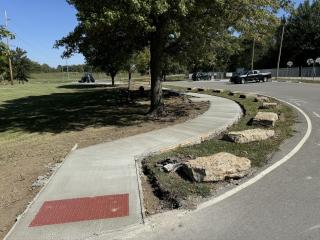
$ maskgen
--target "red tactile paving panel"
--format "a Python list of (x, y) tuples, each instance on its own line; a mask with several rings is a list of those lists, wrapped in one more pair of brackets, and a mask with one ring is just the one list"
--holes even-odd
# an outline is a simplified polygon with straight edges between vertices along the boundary
[(122, 195), (98, 196), (99, 197), (73, 199), (52, 201), (48, 201), (43, 204), (40, 210), (30, 225), (30, 227), (58, 224), (83, 221), (102, 219), (124, 217), (129, 215), (129, 194), (124, 194)]

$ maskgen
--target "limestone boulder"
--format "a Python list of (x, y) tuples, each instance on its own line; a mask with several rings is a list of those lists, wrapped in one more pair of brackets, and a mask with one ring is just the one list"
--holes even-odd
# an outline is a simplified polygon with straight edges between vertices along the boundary
[(247, 143), (261, 141), (269, 139), (275, 136), (275, 132), (274, 130), (256, 129), (249, 129), (251, 130), (240, 131), (236, 131), (227, 133), (224, 138), (229, 141), (242, 144)]
[(193, 88), (190, 87), (186, 89), (189, 91), (197, 91), (197, 88), (193, 87)]
[(263, 103), (261, 108), (264, 109), (271, 109), (277, 107), (278, 104), (273, 102), (265, 102)]
[(230, 96), (234, 96), (238, 94), (240, 94), (241, 96), (242, 92), (238, 91), (233, 91), (229, 93)]
[(213, 93), (224, 93), (225, 91), (225, 89), (213, 89)]
[(270, 98), (263, 96), (257, 96), (255, 99), (256, 102), (270, 102)]
[(257, 96), (257, 94), (255, 93), (242, 93), (242, 95), (241, 93), (239, 97), (244, 99), (251, 98), (256, 98)]
[(251, 167), (251, 162), (248, 158), (238, 157), (229, 153), (222, 152), (220, 153), (206, 157), (200, 157), (194, 160), (190, 160), (183, 163), (181, 170), (190, 180), (197, 182), (211, 182), (222, 181), (228, 178), (241, 178), (247, 175)]
[(269, 127), (274, 127), (276, 123), (279, 119), (278, 115), (276, 113), (272, 112), (258, 112), (258, 113), (255, 117), (252, 122), (253, 125)]

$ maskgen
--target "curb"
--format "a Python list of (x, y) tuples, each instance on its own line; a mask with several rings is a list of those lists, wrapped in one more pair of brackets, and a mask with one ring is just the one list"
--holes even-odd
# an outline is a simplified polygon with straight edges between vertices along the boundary
[[(301, 139), (297, 145), (285, 156), (267, 168), (263, 171), (259, 173), (254, 177), (250, 179), (238, 186), (220, 195), (215, 197), (210, 200), (199, 205), (198, 208), (192, 211), (188, 211), (184, 210), (176, 212), (172, 211), (173, 215), (168, 216), (171, 217), (177, 217), (177, 215), (186, 216), (199, 211), (216, 204), (234, 195), (244, 189), (252, 185), (274, 170), (279, 167), (286, 162), (298, 152), (309, 138), (311, 134), (312, 129), (312, 125), (311, 121), (309, 117), (303, 110), (296, 106), (284, 100), (279, 99), (275, 97), (273, 97), (266, 95), (260, 94), (258, 95), (269, 97), (277, 100), (295, 108), (299, 112), (300, 112), (307, 122), (308, 128), (305, 134)], [(144, 226), (148, 228), (153, 229), (152, 217), (151, 219), (145, 221), (145, 224), (142, 226), (136, 226), (132, 228), (128, 228), (118, 231), (117, 239), (120, 235), (120, 238), (123, 237), (123, 239), (131, 239), (131, 237), (137, 234), (144, 232), (146, 229), (141, 228)], [(107, 234), (103, 236), (107, 238), (112, 238), (114, 233), (110, 232)], [(129, 234), (130, 238), (127, 238)]]
[(309, 138), (311, 134), (312, 130), (312, 123), (309, 116), (301, 109), (293, 104), (281, 99), (267, 95), (259, 94), (259, 95), (275, 99), (292, 107), (302, 114), (302, 115), (306, 120), (308, 128), (304, 136), (294, 148), (282, 158), (261, 172), (256, 175), (245, 182), (234, 188), (199, 205), (194, 212), (202, 210), (206, 208), (214, 205), (234, 195), (244, 189), (252, 185), (262, 179), (263, 177), (272, 172), (292, 158), (303, 146)]
[[(243, 110), (237, 102), (233, 101), (239, 106), (239, 111), (237, 116), (233, 119), (232, 123), (223, 126), (213, 131), (208, 132), (207, 134), (189, 138), (183, 143), (172, 145), (166, 148), (159, 149), (154, 151), (152, 150), (136, 156), (134, 157), (137, 176), (137, 179), (139, 191), (139, 197), (141, 209), (142, 223), (144, 224), (146, 223), (145, 219), (146, 219), (145, 213), (144, 200), (143, 190), (141, 182), (142, 171), (142, 161), (146, 158), (155, 155), (163, 153), (176, 149), (180, 147), (190, 146), (204, 142), (214, 138), (218, 136), (229, 128), (240, 120), (243, 115)], [(182, 93), (172, 90), (166, 88), (165, 90), (179, 94), (184, 95), (191, 97), (195, 97), (187, 93)], [(200, 94), (206, 96), (213, 96), (206, 94)], [(231, 101), (233, 100), (227, 99)]]

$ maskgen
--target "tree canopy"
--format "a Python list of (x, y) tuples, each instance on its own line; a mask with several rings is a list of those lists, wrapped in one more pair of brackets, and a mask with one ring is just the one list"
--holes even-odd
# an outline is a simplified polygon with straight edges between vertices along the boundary
[(1, 56), (9, 54), (9, 49), (7, 45), (3, 42), (1, 41), (5, 38), (14, 39), (15, 37), (15, 35), (9, 31), (3, 26), (0, 26), (0, 54)]
[(290, 16), (287, 21), (286, 29), (284, 37), (283, 53), (283, 57), (282, 66), (286, 66), (286, 62), (293, 61), (296, 66), (301, 66), (306, 65), (307, 59), (320, 57), (320, 13), (320, 0), (316, 0), (314, 1), (306, 1), (300, 4), (298, 8), (292, 12)]
[(7, 77), (8, 75), (8, 56), (9, 56), (11, 52), (10, 51), (9, 46), (2, 41), (5, 38), (13, 39), (15, 38), (14, 34), (7, 30), (4, 26), (0, 26), (0, 74), (1, 80)]
[[(275, 68), (276, 66), (278, 57), (283, 24), (285, 24), (285, 28), (282, 55), (280, 67), (287, 67), (287, 62), (292, 61), (295, 66), (307, 66), (307, 59), (313, 58), (314, 59), (320, 57), (320, 35), (319, 31), (320, 27), (320, 0), (316, 0), (314, 1), (305, 1), (299, 5), (296, 9), (291, 9), (289, 17), (287, 19), (283, 18), (281, 23), (273, 33), (261, 40), (257, 45), (255, 66), (258, 68)], [(240, 39), (241, 41), (240, 48), (241, 50), (236, 54), (232, 56), (232, 63), (229, 67), (230, 70), (234, 70), (235, 68), (240, 66), (245, 68), (249, 66), (249, 59), (247, 58), (250, 54), (253, 42), (246, 38)]]
[(181, 56), (196, 65), (200, 62), (217, 62), (219, 49), (225, 47), (226, 37), (231, 35), (235, 32), (256, 37), (264, 30), (278, 21), (276, 13), (280, 8), (285, 6), (290, 1), (280, 0), (238, 0), (234, 1), (224, 0), (107, 0), (67, 0), (77, 9), (78, 26), (69, 35), (57, 42), (56, 46), (66, 46), (65, 57), (77, 51), (83, 53), (90, 64), (102, 66), (108, 71), (112, 68), (116, 69), (136, 52), (148, 47), (150, 48), (151, 87), (151, 112), (161, 111), (163, 107), (162, 97), (161, 78), (166, 56)]

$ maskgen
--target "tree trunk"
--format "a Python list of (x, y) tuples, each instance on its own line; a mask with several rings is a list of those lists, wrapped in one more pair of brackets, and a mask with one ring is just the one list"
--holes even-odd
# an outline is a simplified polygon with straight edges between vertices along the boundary
[(130, 92), (131, 86), (132, 75), (131, 71), (128, 71), (128, 76), (129, 74), (128, 79), (128, 89)]
[(166, 82), (166, 73), (163, 73), (163, 78), (162, 76), (163, 82)]
[(149, 112), (152, 114), (156, 115), (160, 115), (164, 110), (164, 105), (162, 97), (162, 82), (161, 84), (162, 76), (162, 70), (163, 50), (164, 46), (163, 41), (163, 36), (162, 31), (160, 26), (153, 35), (151, 39), (150, 47), (151, 61), (150, 59), (151, 77), (151, 107)]
[(113, 87), (115, 84), (115, 74), (111, 74), (112, 84)]
[(131, 90), (130, 92), (131, 88), (132, 74), (131, 70), (129, 70), (128, 73), (129, 77), (128, 75), (128, 91), (127, 102), (128, 102), (132, 101), (133, 103), (133, 100), (131, 96)]

